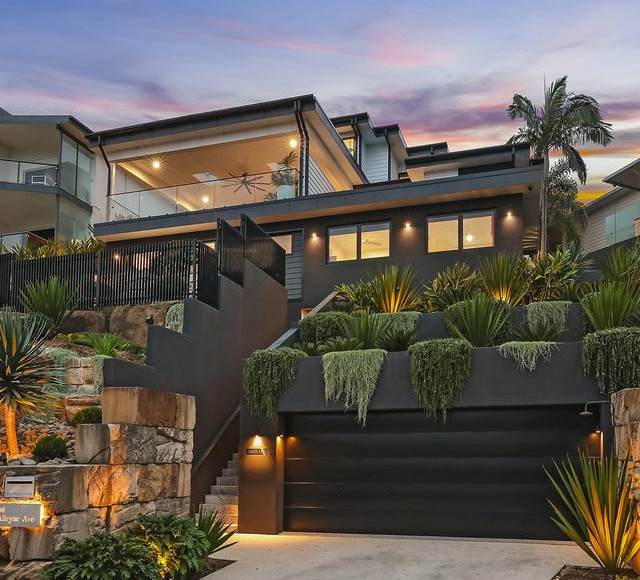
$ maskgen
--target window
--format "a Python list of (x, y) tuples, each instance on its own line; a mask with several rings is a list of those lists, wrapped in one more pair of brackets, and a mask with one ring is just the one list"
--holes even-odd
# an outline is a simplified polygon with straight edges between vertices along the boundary
[(292, 252), (292, 234), (283, 234), (281, 235), (275, 235), (271, 236), (274, 241), (284, 249), (287, 255), (290, 255)]
[(354, 137), (343, 137), (342, 139), (344, 144), (351, 155), (355, 158), (356, 156), (356, 138)]
[(334, 262), (361, 259), (381, 258), (390, 256), (390, 222), (377, 223), (329, 228), (329, 251), (328, 262)]
[(494, 210), (432, 217), (427, 218), (427, 251), (431, 253), (463, 249), (474, 249), (494, 246)]

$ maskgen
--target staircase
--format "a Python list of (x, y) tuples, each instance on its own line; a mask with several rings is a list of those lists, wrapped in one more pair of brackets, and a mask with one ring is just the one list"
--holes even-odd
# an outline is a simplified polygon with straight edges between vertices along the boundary
[(206, 494), (204, 504), (201, 504), (200, 509), (215, 510), (229, 523), (232, 529), (237, 529), (238, 513), (238, 485), (240, 462), (239, 457), (239, 453), (234, 453), (231, 460), (228, 461), (227, 467), (222, 470), (221, 476), (217, 477), (216, 484), (210, 488), (210, 494)]

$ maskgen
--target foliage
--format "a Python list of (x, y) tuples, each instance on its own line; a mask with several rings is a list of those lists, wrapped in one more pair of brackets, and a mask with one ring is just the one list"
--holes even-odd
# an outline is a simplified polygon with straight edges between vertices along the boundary
[(156, 562), (162, 578), (181, 580), (188, 578), (190, 574), (201, 571), (210, 546), (206, 533), (200, 530), (193, 519), (181, 519), (172, 514), (167, 515), (140, 515), (127, 534), (135, 542), (147, 547), (152, 557)]
[(100, 424), (102, 421), (102, 411), (101, 407), (97, 406), (90, 406), (79, 410), (73, 417), (70, 421), (71, 425), (76, 426), (80, 424)]
[(498, 346), (497, 350), (500, 355), (506, 358), (510, 358), (514, 360), (521, 371), (533, 372), (540, 360), (547, 361), (550, 359), (552, 351), (556, 346), (554, 342), (540, 341), (511, 341)]
[(46, 435), (37, 441), (32, 451), (33, 457), (38, 461), (46, 461), (58, 458), (63, 458), (67, 456), (67, 446), (65, 440), (56, 435)]
[(548, 215), (548, 228), (556, 228), (562, 235), (562, 249), (567, 250), (571, 244), (580, 248), (582, 235), (587, 226), (588, 218), (584, 205), (577, 199), (578, 193), (578, 185), (572, 176), (573, 172), (566, 159), (562, 158), (555, 162), (549, 169), (548, 175), (545, 181), (545, 188), (547, 193)]
[(342, 311), (363, 310), (368, 311), (373, 310), (372, 293), (371, 285), (370, 281), (359, 280), (358, 282), (348, 284), (344, 283), (336, 286), (337, 294), (334, 302), (334, 306)]
[(446, 410), (462, 391), (471, 371), (472, 345), (465, 340), (449, 338), (450, 339), (434, 339), (416, 343), (409, 348), (412, 389), (420, 405), (424, 409), (428, 416), (435, 417), (439, 410), (445, 418)]
[(636, 241), (634, 245), (630, 247), (619, 247), (609, 252), (606, 258), (603, 270), (604, 281), (611, 282), (623, 283), (628, 282), (634, 286), (640, 286), (640, 241)]
[(366, 423), (367, 409), (377, 385), (378, 378), (381, 372), (386, 352), (378, 348), (345, 352), (333, 352), (325, 354), (322, 360), (325, 385), (325, 396), (327, 401), (337, 401), (344, 396), (346, 410), (355, 406), (357, 410), (357, 420), (363, 427)]
[(165, 317), (164, 326), (169, 329), (181, 333), (183, 332), (184, 315), (184, 302), (178, 302), (180, 303), (173, 304), (168, 308)]
[(480, 279), (488, 295), (493, 299), (502, 301), (513, 307), (521, 303), (529, 291), (531, 275), (530, 266), (527, 260), (516, 254), (502, 252), (490, 256), (482, 260), (479, 269)]
[(216, 510), (201, 508), (197, 522), (198, 529), (205, 533), (210, 546), (208, 553), (210, 555), (235, 544), (236, 542), (227, 543), (236, 532), (224, 518), (218, 514)]
[(417, 339), (417, 335), (415, 331), (398, 328), (387, 331), (387, 332), (379, 342), (381, 348), (388, 352), (393, 352), (406, 351)]
[(444, 271), (439, 272), (430, 284), (425, 286), (423, 296), (429, 311), (444, 311), (448, 307), (456, 303), (473, 297), (480, 289), (481, 285), (477, 272), (473, 271), (467, 263), (457, 262), (451, 267), (447, 267)]
[(532, 322), (527, 320), (522, 325), (514, 327), (511, 331), (511, 335), (516, 341), (523, 342), (554, 342), (563, 331), (563, 327), (557, 322), (546, 323), (541, 319), (536, 319)]
[(57, 332), (68, 317), (75, 309), (77, 305), (77, 299), (75, 291), (70, 291), (66, 281), (61, 281), (56, 277), (51, 277), (45, 281), (39, 281), (34, 284), (27, 283), (25, 292), (20, 293), (21, 301), (22, 305), (26, 312), (31, 313), (38, 313), (46, 317), (51, 321), (53, 333)]
[(568, 310), (572, 302), (566, 301), (547, 301), (543, 302), (536, 302), (525, 305), (525, 318), (527, 323), (533, 327), (550, 326), (548, 327), (558, 326), (561, 332), (565, 328)]
[(380, 271), (370, 279), (372, 301), (376, 312), (393, 313), (415, 310), (420, 304), (420, 293), (415, 287), (416, 272), (408, 265), (401, 270), (396, 265), (391, 265)]
[(295, 185), (295, 177), (296, 175), (293, 166), (296, 161), (296, 151), (291, 149), (283, 159), (278, 162), (276, 170), (272, 172), (271, 177), (272, 183), (277, 186), (286, 185)]
[(531, 273), (531, 278), (529, 294), (533, 301), (549, 301), (564, 300), (567, 296), (569, 289), (577, 280), (581, 265), (579, 261), (571, 250), (559, 250), (536, 258)]
[(448, 326), (456, 337), (467, 340), (475, 347), (493, 346), (498, 336), (506, 327), (509, 321), (510, 309), (507, 304), (483, 295), (478, 295), (473, 298), (460, 302), (449, 307), (444, 314)]
[(128, 349), (129, 343), (123, 337), (118, 334), (107, 333), (99, 334), (94, 334), (92, 333), (86, 336), (90, 346), (95, 350), (96, 354), (111, 357), (115, 357), (120, 351), (124, 351)]
[[(322, 348), (325, 346), (323, 345), (312, 342), (308, 343), (296, 343), (293, 347), (294, 349), (299, 350), (303, 352), (308, 356), (318, 356), (322, 354)], [(334, 340), (333, 338), (329, 340)]]
[(46, 568), (43, 580), (162, 580), (156, 564), (146, 547), (133, 542), (126, 534), (117, 536), (106, 533), (99, 533), (82, 542), (67, 539), (58, 552), (55, 561)]
[(309, 315), (302, 319), (299, 324), (299, 330), (300, 342), (322, 344), (332, 338), (343, 336), (344, 322), (350, 320), (350, 315), (344, 312), (330, 311)]
[(584, 292), (580, 299), (583, 308), (589, 322), (594, 330), (603, 330), (608, 328), (625, 327), (640, 312), (640, 292), (626, 283), (604, 282), (597, 285), (593, 291)]
[(306, 356), (302, 351), (286, 347), (270, 350), (257, 350), (246, 360), (243, 370), (243, 388), (249, 410), (255, 416), (265, 415), (270, 418), (275, 417), (278, 402), (281, 395), (291, 384), (295, 378), (297, 363), (297, 359), (302, 356)]
[(374, 313), (372, 317), (388, 323), (388, 331), (391, 332), (398, 330), (412, 332), (415, 330), (422, 313), (415, 311), (403, 311), (405, 312), (389, 313)]
[(73, 351), (65, 348), (57, 347), (48, 347), (44, 349), (43, 354), (52, 361), (54, 367), (61, 369), (65, 369), (69, 362), (79, 357), (79, 355)]
[(90, 252), (97, 252), (105, 248), (106, 244), (101, 240), (90, 238), (86, 240), (49, 240), (41, 246), (36, 247), (16, 246), (10, 249), (3, 247), (3, 251), (12, 253), (17, 260), (23, 260), (52, 257), (65, 255), (78, 254)]
[(338, 338), (329, 339), (325, 344), (318, 347), (318, 353), (322, 355), (331, 352), (340, 352), (356, 350), (362, 350), (364, 347), (363, 343), (356, 338), (352, 337), (336, 337)]
[(640, 363), (638, 356), (640, 349), (640, 328), (616, 328), (598, 331), (585, 336), (582, 354), (582, 362), (585, 374), (594, 376), (602, 395), (609, 394), (625, 388), (640, 388)]
[(112, 358), (104, 355), (95, 355), (92, 359), (93, 374), (94, 386), (97, 392), (100, 393), (104, 386), (104, 362), (106, 358)]
[(343, 321), (343, 335), (347, 338), (361, 343), (363, 349), (372, 349), (379, 348), (379, 346), (386, 336), (390, 327), (391, 321), (388, 317), (380, 317), (368, 314), (364, 314), (352, 318), (348, 321)]
[(556, 478), (547, 473), (562, 502), (555, 503), (549, 500), (555, 514), (554, 523), (591, 558), (609, 574), (614, 574), (624, 568), (627, 564), (640, 549), (640, 541), (637, 537), (638, 523), (634, 516), (631, 487), (631, 480), (627, 472), (627, 461), (618, 461), (613, 453), (602, 459), (589, 459), (584, 452), (580, 451), (578, 468), (570, 461), (556, 466)]

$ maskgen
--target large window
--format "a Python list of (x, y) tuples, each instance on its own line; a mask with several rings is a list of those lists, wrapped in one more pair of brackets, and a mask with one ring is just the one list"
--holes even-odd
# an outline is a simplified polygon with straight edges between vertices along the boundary
[(376, 223), (329, 228), (329, 247), (328, 262), (335, 262), (361, 259), (382, 258), (390, 256), (390, 226), (389, 222)]
[(477, 212), (431, 217), (427, 218), (427, 251), (431, 253), (463, 249), (474, 249), (494, 246), (494, 211)]
[(89, 150), (67, 136), (63, 134), (60, 158), (60, 187), (69, 193), (90, 204), (91, 204), (91, 186), (93, 178), (95, 157)]

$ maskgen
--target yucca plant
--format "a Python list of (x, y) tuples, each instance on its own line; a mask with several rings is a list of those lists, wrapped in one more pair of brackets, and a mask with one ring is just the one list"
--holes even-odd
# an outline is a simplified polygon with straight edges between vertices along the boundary
[(479, 269), (480, 278), (487, 293), (493, 299), (502, 301), (513, 307), (521, 303), (530, 290), (531, 276), (531, 266), (527, 260), (516, 254), (508, 253), (499, 253), (481, 261)]
[(56, 405), (58, 399), (42, 391), (44, 386), (58, 380), (59, 369), (55, 368), (49, 358), (43, 356), (44, 344), (49, 328), (48, 323), (41, 317), (24, 316), (18, 313), (5, 309), (0, 311), (0, 398), (6, 431), (8, 448), (11, 456), (19, 453), (16, 425), (17, 414), (38, 414)]
[(206, 509), (202, 508), (199, 514), (197, 521), (198, 528), (205, 533), (210, 544), (209, 555), (231, 546), (238, 542), (228, 543), (236, 532), (226, 520), (213, 509)]
[(476, 347), (493, 346), (498, 336), (505, 328), (508, 323), (510, 314), (510, 308), (505, 302), (501, 302), (484, 295), (478, 295), (470, 299), (460, 302), (448, 308), (445, 313), (445, 318), (448, 326), (456, 337), (466, 340)]
[(596, 286), (594, 290), (584, 292), (580, 298), (580, 302), (589, 321), (594, 330), (601, 330), (612, 328), (628, 326), (630, 321), (640, 313), (640, 291), (627, 283), (621, 282), (603, 282)]
[[(316, 354), (322, 355), (331, 352), (341, 352), (355, 350), (362, 350), (364, 347), (363, 343), (354, 337), (337, 337), (328, 340), (325, 344), (318, 346)], [(316, 355), (308, 355), (312, 357)]]
[(363, 349), (369, 349), (380, 348), (381, 343), (387, 336), (391, 322), (390, 320), (368, 314), (363, 314), (348, 320), (341, 320), (345, 337), (361, 344)]
[(429, 285), (425, 285), (425, 289), (423, 295), (429, 311), (442, 311), (457, 302), (471, 298), (475, 294), (480, 290), (481, 285), (477, 272), (473, 271), (467, 263), (457, 262), (451, 267), (447, 267), (444, 271), (440, 271)]
[(56, 277), (51, 277), (47, 280), (26, 284), (26, 292), (21, 292), (21, 302), (25, 311), (32, 314), (37, 313), (50, 319), (51, 325), (50, 334), (55, 335), (64, 322), (77, 307), (77, 299), (75, 291), (70, 290), (66, 281), (61, 281)]
[(580, 270), (580, 263), (576, 258), (571, 250), (559, 250), (535, 259), (531, 273), (530, 298), (537, 301), (564, 300), (576, 281)]
[(129, 343), (121, 336), (117, 334), (107, 333), (101, 334), (91, 334), (87, 337), (89, 345), (94, 349), (96, 354), (105, 356), (114, 357), (120, 352), (128, 349)]
[(602, 459), (592, 459), (580, 451), (577, 470), (571, 461), (555, 465), (556, 478), (547, 471), (548, 476), (561, 499), (559, 504), (548, 500), (555, 514), (554, 523), (591, 558), (608, 573), (612, 575), (624, 568), (640, 549), (640, 541), (637, 537), (638, 525), (633, 512), (631, 489), (631, 482), (627, 472), (627, 461), (618, 461), (612, 453)]
[(379, 271), (370, 281), (372, 302), (376, 311), (388, 313), (416, 310), (420, 304), (420, 293), (415, 287), (416, 272), (408, 266), (401, 269), (393, 265)]
[(417, 341), (417, 335), (415, 331), (401, 328), (394, 329), (390, 329), (379, 343), (380, 348), (388, 352), (398, 352), (407, 351), (409, 347)]
[(563, 331), (563, 325), (557, 321), (548, 323), (538, 319), (529, 320), (518, 326), (514, 327), (511, 331), (514, 340), (522, 342), (554, 342)]
[(630, 283), (635, 286), (640, 285), (640, 242), (637, 241), (632, 247), (622, 247), (612, 250), (607, 256), (603, 270), (603, 279), (608, 282)]

